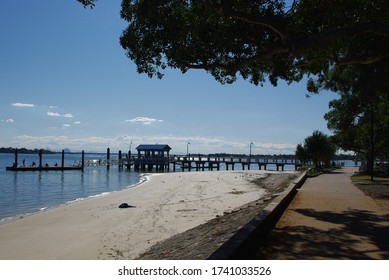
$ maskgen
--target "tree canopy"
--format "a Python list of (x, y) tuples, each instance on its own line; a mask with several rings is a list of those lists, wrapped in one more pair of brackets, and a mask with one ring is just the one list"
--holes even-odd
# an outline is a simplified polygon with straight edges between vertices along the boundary
[(319, 131), (314, 131), (312, 135), (304, 139), (304, 144), (298, 144), (296, 148), (296, 158), (303, 162), (308, 162), (306, 161), (311, 160), (315, 166), (316, 169), (322, 165), (330, 166), (329, 165), (335, 154), (336, 148), (332, 141), (332, 138)]
[(387, 97), (382, 95), (377, 97), (369, 104), (364, 103), (363, 100), (358, 98), (357, 94), (345, 94), (341, 94), (341, 98), (330, 102), (330, 111), (325, 114), (325, 118), (328, 122), (328, 128), (334, 132), (335, 141), (339, 147), (345, 150), (353, 151), (356, 153), (361, 153), (366, 155), (370, 153), (371, 145), (372, 142), (377, 154), (382, 159), (389, 157), (389, 138), (388, 134), (389, 126), (389, 101)]
[(382, 160), (389, 158), (389, 136), (388, 132), (389, 128), (389, 81), (388, 83), (389, 72), (386, 65), (376, 64), (374, 67), (370, 66), (363, 66), (356, 65), (345, 67), (331, 73), (331, 79), (323, 79), (327, 81), (320, 84), (325, 88), (340, 92), (340, 98), (336, 100), (331, 101), (329, 105), (330, 111), (323, 116), (327, 121), (328, 128), (333, 131), (336, 145), (344, 150), (354, 151), (355, 153), (364, 154), (367, 161), (368, 172), (372, 174), (372, 170), (375, 156), (377, 156)]
[[(347, 65), (374, 65), (378, 63), (388, 64), (389, 54), (389, 0), (297, 0), (293, 1), (273, 0), (195, 0), (122, 0), (121, 17), (128, 22), (128, 27), (123, 31), (120, 42), (128, 57), (136, 63), (138, 72), (161, 78), (166, 67), (179, 69), (184, 73), (190, 69), (204, 69), (215, 77), (220, 83), (232, 83), (240, 76), (255, 84), (260, 84), (268, 80), (275, 86), (280, 78), (288, 82), (299, 81), (305, 75), (310, 75), (316, 79), (334, 68)], [(77, 0), (87, 6), (92, 6), (96, 0)], [(309, 87), (313, 92), (317, 87)]]

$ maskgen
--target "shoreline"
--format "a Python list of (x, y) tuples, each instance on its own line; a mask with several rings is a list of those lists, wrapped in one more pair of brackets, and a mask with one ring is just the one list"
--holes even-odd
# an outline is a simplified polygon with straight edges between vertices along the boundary
[[(202, 224), (225, 212), (258, 199), (266, 192), (251, 182), (268, 174), (295, 173), (293, 172), (249, 171), (208, 171), (206, 172), (195, 172), (144, 174), (145, 181), (122, 190), (68, 204), (41, 212), (6, 224), (0, 224), (0, 259), (134, 259), (158, 242)], [(122, 203), (127, 203), (133, 207), (122, 209), (117, 207)]]
[(124, 187), (124, 188), (117, 190), (106, 192), (99, 193), (90, 195), (86, 197), (79, 197), (72, 200), (67, 201), (61, 204), (53, 206), (47, 206), (39, 209), (39, 210), (32, 212), (28, 212), (16, 214), (12, 216), (4, 217), (0, 219), (0, 226), (4, 224), (12, 223), (20, 219), (21, 219), (48, 211), (61, 207), (75, 203), (76, 203), (96, 198), (107, 195), (125, 190), (139, 185), (147, 181), (149, 176), (150, 176), (150, 173), (141, 173), (139, 176), (139, 182)]

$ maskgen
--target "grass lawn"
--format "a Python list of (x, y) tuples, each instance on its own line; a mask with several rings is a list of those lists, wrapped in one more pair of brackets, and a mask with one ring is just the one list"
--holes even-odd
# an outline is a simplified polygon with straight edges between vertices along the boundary
[[(371, 181), (371, 179), (370, 175), (353, 175), (351, 178), (354, 183), (369, 182)], [(374, 181), (381, 182), (389, 182), (389, 177), (374, 176), (373, 179)]]

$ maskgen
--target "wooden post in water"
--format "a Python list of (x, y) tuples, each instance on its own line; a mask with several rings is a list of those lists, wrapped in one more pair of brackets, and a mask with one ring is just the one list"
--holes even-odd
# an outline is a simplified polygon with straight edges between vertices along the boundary
[(17, 167), (18, 165), (18, 150), (19, 149), (15, 148), (15, 157), (14, 166)]
[(61, 165), (63, 171), (64, 169), (64, 156), (65, 152), (66, 151), (62, 150), (62, 158)]
[(127, 168), (129, 171), (131, 168), (131, 148), (128, 152)]
[(42, 167), (42, 150), (43, 149), (39, 150), (39, 167)]
[(81, 162), (82, 170), (84, 170), (84, 164), (85, 154), (83, 149), (82, 151), (82, 155)]
[(107, 148), (107, 170), (111, 169), (110, 168), (110, 148)]
[(122, 158), (122, 154), (121, 150), (119, 150), (118, 157), (118, 167), (120, 171), (123, 167)]

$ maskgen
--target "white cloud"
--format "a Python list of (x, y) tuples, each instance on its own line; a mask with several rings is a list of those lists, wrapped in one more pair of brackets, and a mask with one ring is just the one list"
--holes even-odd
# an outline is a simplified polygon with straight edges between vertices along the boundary
[(82, 123), (79, 121), (75, 121), (74, 124), (76, 125), (80, 125)]
[(7, 119), (6, 122), (9, 123), (14, 123), (14, 121), (11, 117), (10, 119)]
[(254, 142), (254, 144), (252, 147), (252, 153), (255, 154), (293, 154), (295, 150), (296, 146), (296, 144), (284, 143), (258, 143)]
[(69, 124), (63, 124), (62, 127), (65, 128), (72, 126)]
[(49, 112), (51, 111), (47, 112), (47, 115), (50, 116), (57, 117), (62, 116), (60, 114), (55, 112)]
[(132, 119), (126, 120), (126, 122), (135, 123), (150, 124), (154, 122), (163, 122), (163, 120), (159, 120), (154, 118), (144, 117), (137, 117)]
[(113, 151), (121, 149), (128, 149), (128, 144), (122, 141), (118, 141), (114, 138), (108, 138), (93, 136), (94, 137), (78, 138), (70, 138), (67, 136), (43, 136), (39, 137), (27, 135), (19, 135), (21, 136), (14, 137), (12, 143), (13, 146), (17, 146), (29, 148), (47, 147), (53, 150), (60, 150), (64, 148), (68, 148), (72, 150), (77, 151), (84, 150), (89, 151), (104, 152), (109, 146)]
[(34, 104), (20, 103), (11, 103), (12, 106), (17, 107), (35, 107), (35, 106)]
[(63, 114), (63, 115), (59, 113), (55, 112), (48, 111), (47, 114), (48, 116), (55, 117), (61, 117), (70, 118), (74, 118), (74, 116), (73, 115), (69, 113), (67, 114)]

